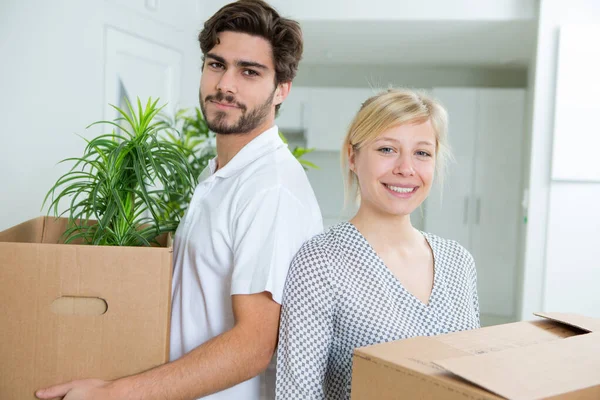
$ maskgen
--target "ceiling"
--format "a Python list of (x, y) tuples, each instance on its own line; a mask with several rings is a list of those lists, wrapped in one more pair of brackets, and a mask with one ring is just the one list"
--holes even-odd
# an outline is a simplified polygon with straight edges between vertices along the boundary
[(363, 64), (386, 65), (469, 66), (516, 68), (529, 66), (535, 51), (537, 20), (487, 21), (338, 21), (311, 20), (301, 22), (305, 42), (303, 62), (309, 64)]

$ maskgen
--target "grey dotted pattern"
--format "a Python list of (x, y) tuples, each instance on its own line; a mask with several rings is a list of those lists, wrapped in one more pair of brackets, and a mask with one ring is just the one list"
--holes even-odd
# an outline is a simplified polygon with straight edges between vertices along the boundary
[(456, 242), (423, 232), (434, 254), (434, 283), (428, 305), (423, 303), (406, 290), (379, 257), (359, 231), (350, 222), (344, 222), (313, 238), (302, 247), (292, 262), (284, 291), (277, 359), (276, 399), (350, 399), (352, 355), (355, 348), (417, 336), (430, 336), (480, 327), (475, 264), (469, 252)]

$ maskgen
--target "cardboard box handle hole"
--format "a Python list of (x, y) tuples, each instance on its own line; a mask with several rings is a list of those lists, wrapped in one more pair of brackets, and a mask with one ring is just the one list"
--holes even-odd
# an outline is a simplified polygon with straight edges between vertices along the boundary
[(99, 316), (105, 314), (108, 308), (107, 302), (103, 298), (93, 297), (69, 296), (63, 296), (54, 300), (51, 305), (51, 310), (54, 314), (61, 315), (93, 316)]

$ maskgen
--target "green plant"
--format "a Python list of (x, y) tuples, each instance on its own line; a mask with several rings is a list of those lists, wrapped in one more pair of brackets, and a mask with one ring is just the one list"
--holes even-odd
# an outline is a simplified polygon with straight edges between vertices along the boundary
[[(75, 162), (74, 166), (56, 182), (46, 195), (42, 208), (51, 199), (47, 213), (53, 210), (56, 217), (68, 214), (69, 226), (65, 234), (65, 243), (77, 240), (88, 244), (129, 246), (136, 245), (151, 245), (160, 233), (175, 231), (179, 221), (169, 211), (171, 206), (163, 200), (176, 195), (186, 195), (180, 191), (195, 187), (194, 171), (181, 145), (164, 139), (160, 135), (165, 123), (155, 118), (162, 108), (157, 106), (158, 100), (149, 100), (144, 108), (138, 98), (136, 110), (127, 101), (127, 111), (114, 106), (120, 117), (112, 121), (98, 121), (87, 127), (100, 124), (110, 126), (113, 132), (88, 140), (82, 157), (69, 158), (60, 162)], [(59, 203), (70, 199), (68, 209), (59, 214)]]
[[(192, 112), (188, 109), (178, 110), (172, 118), (166, 115), (162, 116), (165, 127), (165, 134), (167, 139), (181, 147), (192, 166), (194, 181), (194, 187), (181, 187), (176, 191), (163, 193), (163, 202), (169, 206), (164, 217), (173, 219), (182, 218), (185, 211), (191, 200), (196, 183), (201, 173), (206, 167), (210, 159), (216, 157), (216, 150), (213, 144), (214, 134), (209, 129), (199, 107), (195, 107)], [(305, 169), (313, 168), (318, 169), (315, 164), (303, 158), (303, 156), (315, 150), (296, 146), (291, 151)], [(283, 133), (279, 132), (281, 139), (287, 144), (288, 142)]]
[[(310, 169), (319, 169), (319, 167), (313, 163), (303, 158), (303, 156), (316, 150), (313, 148), (307, 148), (296, 146), (291, 151), (295, 158), (298, 160), (305, 170)], [(287, 139), (281, 131), (279, 133), (281, 138), (284, 142), (284, 143), (288, 144)]]
[(161, 201), (168, 206), (163, 209), (162, 216), (167, 219), (180, 220), (189, 204), (199, 177), (208, 164), (209, 160), (215, 157), (215, 150), (210, 141), (215, 136), (209, 130), (199, 108), (195, 108), (191, 114), (188, 109), (179, 109), (172, 117), (161, 115), (165, 139), (179, 146), (191, 166), (193, 181), (190, 186), (185, 182), (176, 182), (177, 190), (162, 193)]

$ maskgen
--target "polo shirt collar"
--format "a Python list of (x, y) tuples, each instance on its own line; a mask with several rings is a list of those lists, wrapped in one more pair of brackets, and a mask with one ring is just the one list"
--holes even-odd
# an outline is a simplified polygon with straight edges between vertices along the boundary
[(262, 156), (286, 145), (281, 139), (279, 135), (279, 128), (276, 125), (263, 132), (247, 144), (222, 168), (215, 172), (217, 161), (217, 157), (210, 160), (208, 165), (210, 169), (210, 174), (219, 177), (227, 178), (237, 173)]

